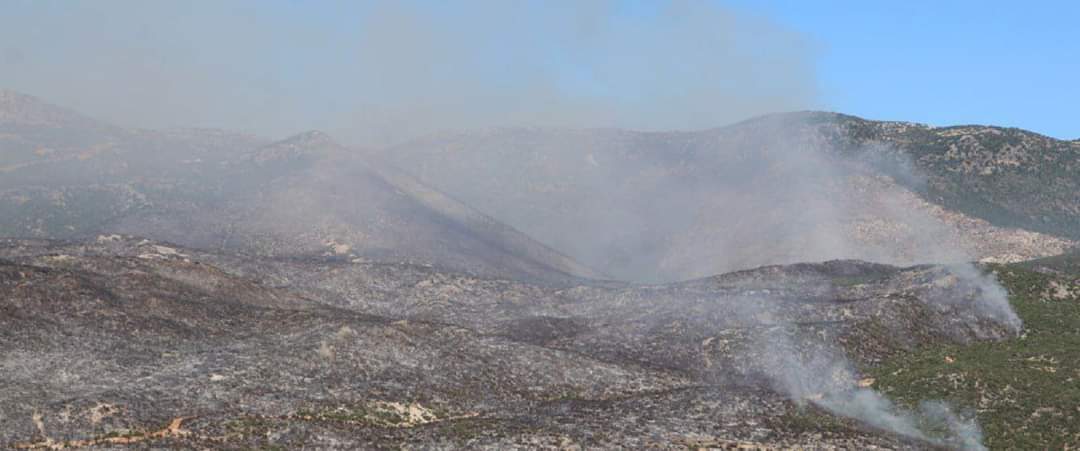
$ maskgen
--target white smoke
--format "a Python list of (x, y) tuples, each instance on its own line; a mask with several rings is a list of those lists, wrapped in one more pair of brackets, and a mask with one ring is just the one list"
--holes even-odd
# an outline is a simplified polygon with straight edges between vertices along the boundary
[(981, 429), (972, 415), (959, 416), (950, 405), (941, 401), (925, 401), (915, 410), (899, 407), (880, 393), (866, 386), (860, 386), (856, 373), (846, 358), (837, 351), (812, 346), (792, 338), (790, 334), (777, 328), (761, 338), (765, 353), (772, 360), (765, 362), (765, 373), (770, 379), (775, 389), (798, 403), (812, 403), (834, 414), (860, 421), (872, 427), (906, 437), (955, 448), (969, 450), (983, 450)]

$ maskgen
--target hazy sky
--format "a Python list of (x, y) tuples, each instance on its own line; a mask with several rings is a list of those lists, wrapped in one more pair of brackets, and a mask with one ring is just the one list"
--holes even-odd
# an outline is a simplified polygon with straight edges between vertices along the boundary
[(501, 125), (614, 126), (643, 129), (708, 128), (770, 111), (827, 108), (876, 118), (920, 121), (940, 124), (977, 122), (1019, 126), (1061, 137), (1080, 137), (1080, 126), (1070, 114), (1080, 102), (1080, 90), (1071, 88), (1077, 73), (1077, 6), (1007, 8), (979, 1), (945, 7), (907, 2), (887, 8), (856, 3), (715, 1), (435, 1), (294, 1), (282, 0), (154, 2), (131, 0), (66, 2), (31, 0), (8, 0), (0, 17), (0, 87), (32, 94), (120, 124), (149, 127), (210, 126), (239, 129), (276, 137), (316, 127), (355, 142), (381, 142), (440, 129)]

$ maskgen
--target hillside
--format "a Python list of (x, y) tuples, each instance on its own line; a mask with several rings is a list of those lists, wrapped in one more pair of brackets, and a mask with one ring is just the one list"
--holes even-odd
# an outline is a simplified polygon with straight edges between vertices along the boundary
[(1073, 254), (994, 268), (1011, 294), (1013, 305), (1025, 322), (1025, 333), (1019, 337), (998, 343), (982, 343), (972, 346), (952, 346), (930, 347), (898, 358), (873, 370), (881, 391), (910, 405), (928, 397), (941, 397), (977, 412), (988, 437), (985, 444), (992, 449), (1062, 449), (1080, 443), (1079, 417), (1080, 393), (1076, 384), (1080, 371), (1078, 350), (1080, 346), (1080, 256)]
[(290, 449), (294, 448), (689, 449), (920, 449), (1051, 448), (1080, 441), (1075, 381), (1080, 310), (1080, 261), (1077, 257), (1077, 144), (1016, 130), (973, 126), (940, 128), (815, 112), (772, 115), (705, 131), (644, 133), (620, 130), (500, 129), (437, 135), (383, 151), (356, 151), (315, 130), (275, 141), (217, 129), (141, 130), (116, 127), (17, 93), (1, 92), (0, 108), (0, 446), (25, 449), (145, 447)]
[(502, 129), (437, 135), (386, 150), (382, 157), (422, 180), (593, 266), (622, 278), (637, 280), (677, 280), (765, 264), (856, 258), (900, 264), (930, 261), (977, 259), (1006, 262), (1057, 254), (1071, 247), (1080, 236), (1080, 146), (1019, 130), (990, 127), (934, 128), (917, 124), (869, 121), (846, 115), (810, 112), (771, 115), (720, 128), (693, 132), (636, 132), (620, 130)]
[(135, 234), (205, 248), (224, 248), (265, 255), (333, 255), (340, 258), (415, 262), (504, 277), (521, 277), (555, 282), (576, 276), (602, 276), (514, 230), (396, 171), (372, 166), (352, 150), (339, 145), (323, 133), (308, 132), (276, 142), (215, 130), (175, 130), (166, 132), (122, 129), (102, 124), (27, 96), (6, 93), (0, 106), (10, 110), (0, 115), (6, 170), (0, 181), (0, 236), (55, 239), (84, 238), (113, 233)]
[[(0, 192), (0, 235), (43, 238), (84, 238), (111, 231), (148, 236), (201, 247), (231, 246), (255, 253), (340, 253), (342, 257), (412, 261), (507, 277), (523, 274), (554, 280), (561, 274), (646, 281), (681, 280), (763, 265), (852, 258), (902, 265), (947, 261), (1012, 262), (1058, 254), (1076, 246), (1078, 145), (1017, 130), (975, 126), (938, 128), (899, 122), (877, 122), (831, 113), (794, 113), (768, 116), (706, 131), (647, 133), (615, 130), (500, 129), (434, 136), (381, 152), (380, 162), (341, 146), (315, 131), (276, 142), (220, 130), (124, 130), (10, 91), (3, 94), (0, 142), (4, 148)], [(473, 261), (472, 254), (486, 255), (486, 262)], [(394, 201), (403, 192), (409, 202)]]
[(823, 122), (839, 128), (850, 141), (846, 150), (877, 143), (885, 143), (902, 152), (927, 177), (924, 186), (912, 185), (932, 201), (1001, 226), (1019, 227), (1076, 239), (1080, 238), (1080, 142), (1055, 139), (1022, 129), (975, 125), (935, 127), (900, 122), (870, 121), (850, 116), (811, 114)]
[[(7, 240), (0, 243), (0, 344), (3, 348), (4, 390), (0, 390), (0, 442), (20, 449), (37, 446), (296, 447), (379, 447), (388, 446), (528, 448), (542, 446), (686, 448), (706, 446), (813, 447), (922, 449), (940, 446), (973, 447), (980, 439), (966, 417), (938, 417), (936, 412), (898, 409), (867, 386), (862, 368), (880, 368), (913, 350), (1000, 340), (1016, 333), (978, 303), (992, 294), (977, 286), (979, 278), (938, 267), (899, 268), (848, 261), (764, 268), (671, 285), (646, 287), (609, 283), (562, 288), (443, 272), (418, 265), (352, 262), (323, 258), (269, 258), (203, 251), (133, 237), (104, 236), (82, 243)], [(919, 422), (934, 421), (932, 432)]]

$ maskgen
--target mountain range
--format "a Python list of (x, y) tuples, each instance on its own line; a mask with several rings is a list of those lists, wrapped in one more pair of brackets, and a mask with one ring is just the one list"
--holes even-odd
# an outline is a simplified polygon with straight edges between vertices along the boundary
[(335, 253), (344, 257), (401, 259), (500, 276), (530, 275), (549, 279), (557, 274), (648, 281), (674, 281), (769, 264), (853, 258), (897, 264), (966, 260), (1011, 262), (1063, 253), (1080, 237), (1080, 145), (1014, 129), (970, 126), (938, 128), (910, 123), (869, 121), (839, 114), (807, 112), (771, 115), (716, 129), (693, 132), (637, 132), (618, 130), (503, 129), (435, 135), (380, 151), (346, 149), (321, 132), (308, 132), (276, 142), (219, 130), (144, 131), (111, 126), (22, 94), (7, 92), (1, 96), (4, 155), (0, 159), (0, 229), (5, 236), (84, 238), (111, 231), (146, 236), (200, 247), (227, 246), (265, 254)]
[(307, 132), (276, 142), (215, 130), (188, 130), (165, 132), (119, 129), (20, 94), (4, 93), (0, 106), (17, 109), (2, 116), (9, 119), (0, 126), (5, 150), (0, 169), (5, 175), (0, 182), (0, 236), (75, 239), (110, 233), (128, 233), (204, 248), (225, 248), (267, 255), (332, 255), (342, 258), (368, 258), (410, 261), (507, 277), (525, 276), (546, 279), (599, 275), (559, 253), (392, 168), (372, 166), (321, 132)]
[(1060, 253), (1080, 240), (1080, 145), (1014, 129), (972, 126), (939, 128), (910, 123), (870, 121), (835, 113), (806, 112), (765, 116), (729, 126), (694, 132), (638, 132), (619, 130), (496, 129), (430, 137), (385, 150), (383, 157), (437, 187), (602, 271), (633, 280), (677, 280), (767, 264), (855, 257), (898, 264), (914, 264), (945, 245), (956, 249), (950, 259), (1013, 261)]
[(352, 149), (315, 130), (278, 140), (213, 129), (145, 130), (114, 126), (20, 93), (0, 90), (0, 444), (18, 449), (150, 447), (217, 448), (756, 449), (1033, 449), (1078, 444), (1080, 350), (1080, 141), (1057, 140), (1021, 130), (984, 126), (937, 127), (819, 112), (773, 114), (710, 130), (657, 132), (599, 129), (504, 128), (436, 134), (383, 149)]

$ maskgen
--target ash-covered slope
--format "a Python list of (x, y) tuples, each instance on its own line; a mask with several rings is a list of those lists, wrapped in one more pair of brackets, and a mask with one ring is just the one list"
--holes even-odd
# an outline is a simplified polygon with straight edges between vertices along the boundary
[(217, 130), (176, 130), (163, 132), (125, 129), (102, 123), (32, 97), (5, 91), (0, 97), (0, 150), (0, 235), (45, 238), (91, 237), (103, 231), (120, 218), (168, 203), (192, 203), (211, 199), (216, 188), (230, 171), (231, 162), (244, 152), (266, 144), (261, 139)]
[(602, 277), (598, 273), (402, 173), (370, 165), (358, 153), (337, 144), (320, 132), (307, 132), (272, 144), (247, 136), (212, 130), (149, 131), (128, 130), (106, 125), (26, 96), (5, 92), (0, 101), (0, 147), (0, 167), (0, 236), (56, 239), (83, 238), (112, 233), (129, 233), (205, 248), (225, 248), (270, 255), (333, 255), (337, 257), (415, 262), (492, 275), (559, 282), (572, 277)]
[(529, 448), (541, 446), (602, 448), (653, 447), (664, 449), (716, 446), (931, 448), (940, 445), (973, 446), (979, 439), (963, 419), (934, 417), (937, 436), (911, 428), (928, 418), (893, 406), (858, 377), (859, 369), (911, 348), (1005, 337), (1014, 333), (978, 302), (989, 294), (970, 279), (937, 267), (899, 268), (855, 262), (771, 267), (666, 286), (596, 285), (561, 288), (442, 272), (425, 266), (352, 262), (336, 259), (260, 258), (201, 251), (131, 237), (105, 236), (91, 242), (3, 241), (0, 245), (0, 385), (0, 443), (13, 447), (91, 445), (211, 447), (379, 447), (383, 446)]
[(414, 262), (491, 275), (553, 281), (576, 277), (597, 277), (601, 275), (446, 196), (401, 173), (373, 166), (319, 132), (307, 132), (244, 154), (225, 177), (213, 202), (182, 204), (152, 209), (119, 221), (113, 229), (120, 233), (143, 234), (154, 230), (153, 237), (200, 247), (238, 249), (264, 255), (328, 255), (340, 258)]
[(501, 129), (434, 136), (386, 150), (384, 157), (430, 184), (453, 195), (596, 268), (637, 281), (683, 279), (765, 264), (856, 258), (902, 264), (948, 260), (978, 259), (1014, 261), (1061, 253), (1080, 237), (1080, 145), (1019, 130), (990, 127), (930, 127), (916, 124), (869, 121), (845, 115), (811, 112), (772, 115), (706, 131), (645, 133), (617, 130)]

